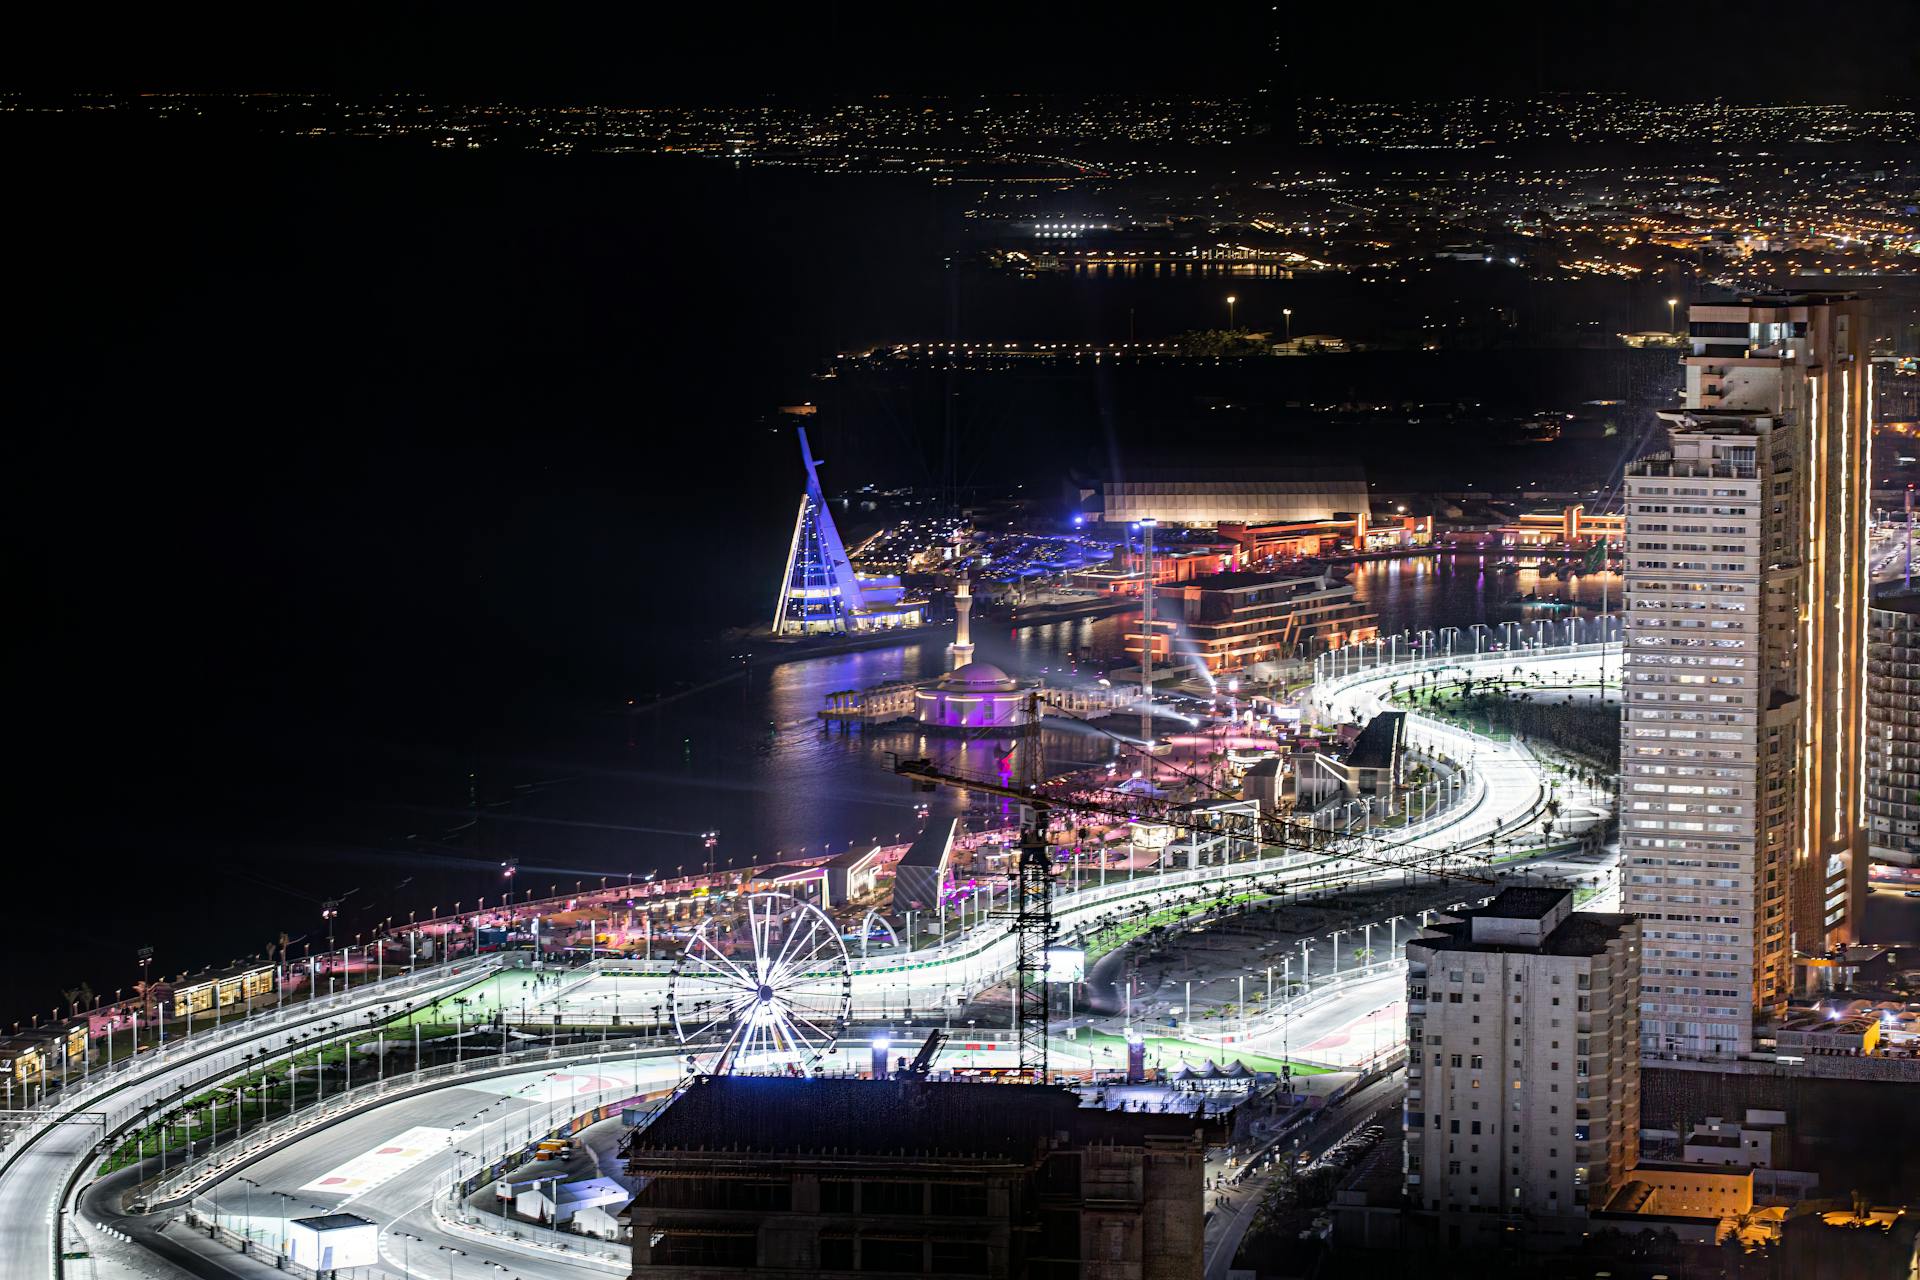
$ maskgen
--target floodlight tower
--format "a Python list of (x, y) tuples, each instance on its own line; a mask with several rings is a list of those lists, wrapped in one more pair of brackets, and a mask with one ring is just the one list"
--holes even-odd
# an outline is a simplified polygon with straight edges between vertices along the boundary
[(1153, 534), (1158, 521), (1150, 516), (1139, 521), (1143, 536), (1143, 570), (1142, 597), (1141, 734), (1143, 744), (1150, 752), (1152, 747), (1152, 724), (1153, 598), (1154, 578), (1153, 555)]

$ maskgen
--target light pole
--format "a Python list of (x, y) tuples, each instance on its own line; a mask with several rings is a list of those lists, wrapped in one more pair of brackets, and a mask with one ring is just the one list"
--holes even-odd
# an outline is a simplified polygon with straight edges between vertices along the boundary
[(1677, 333), (1677, 326), (1676, 311), (1678, 299), (1671, 296), (1667, 301), (1669, 309), (1669, 333)]
[(1293, 314), (1293, 308), (1287, 307), (1282, 309), (1284, 327), (1285, 341), (1290, 344), (1291, 342), (1291, 318)]
[(243, 1247), (243, 1251), (249, 1250), (253, 1240), (252, 1205), (251, 1201), (252, 1191), (257, 1188), (263, 1189), (258, 1183), (251, 1179), (240, 1175), (236, 1180), (247, 1187), (246, 1200), (246, 1229), (242, 1234), (246, 1243)]
[(1332, 946), (1333, 976), (1337, 977), (1339, 956), (1338, 945), (1339, 938), (1344, 934), (1352, 932), (1350, 930), (1336, 929), (1331, 932), (1330, 941)]
[(1228, 308), (1229, 316), (1229, 331), (1235, 329), (1235, 309), (1237, 301), (1236, 296), (1231, 294), (1226, 296), (1225, 300)]

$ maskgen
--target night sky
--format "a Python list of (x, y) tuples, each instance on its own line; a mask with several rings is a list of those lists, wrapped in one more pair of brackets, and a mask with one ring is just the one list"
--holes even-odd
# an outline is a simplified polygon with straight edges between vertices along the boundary
[[(0, 64), (0, 88), (395, 91), (541, 102), (707, 102), (879, 92), (1132, 91), (1245, 92), (1268, 76), (1272, 7), (1265, 3), (1223, 4), (1195, 10), (1162, 4), (1046, 5), (1018, 8), (842, 2), (729, 6), (436, 4), (49, 6), (10, 16)], [(1484, 96), (1562, 90), (1632, 92), (1679, 100), (1805, 98), (1868, 103), (1920, 87), (1920, 46), (1895, 34), (1912, 0), (1870, 10), (1787, 15), (1763, 6), (1689, 6), (1636, 0), (1571, 6), (1491, 3), (1387, 7), (1283, 6), (1282, 41), (1303, 93), (1370, 100), (1425, 94)]]

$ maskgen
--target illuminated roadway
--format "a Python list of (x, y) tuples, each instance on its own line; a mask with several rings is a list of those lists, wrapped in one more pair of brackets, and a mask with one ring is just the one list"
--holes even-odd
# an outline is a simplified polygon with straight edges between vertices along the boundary
[[(1364, 849), (1367, 860), (1390, 856), (1396, 847), (1418, 858), (1449, 848), (1465, 851), (1520, 830), (1535, 821), (1545, 797), (1540, 768), (1524, 748), (1469, 734), (1412, 716), (1408, 736), (1415, 746), (1439, 749), (1469, 765), (1472, 787), (1457, 805), (1381, 840), (1248, 862), (1208, 865), (1086, 887), (1056, 898), (1055, 916), (1065, 933), (1118, 907), (1159, 907), (1237, 882), (1308, 888), (1340, 875), (1362, 882), (1390, 879), (1400, 870), (1341, 855)], [(51, 1127), (7, 1148), (0, 1176), (0, 1277), (38, 1280), (54, 1276), (51, 1243), (56, 1198), (100, 1137), (99, 1125), (74, 1122)], [(906, 1002), (929, 1012), (954, 993), (970, 993), (1001, 982), (1012, 965), (1012, 939), (995, 923), (945, 946), (903, 956), (855, 961), (855, 1006), (895, 1008)], [(97, 1105), (113, 1128), (137, 1119), (142, 1107), (191, 1083), (205, 1083), (239, 1068), (247, 1051), (284, 1037), (287, 1029), (394, 999), (392, 992), (353, 992), (351, 998), (283, 1024), (241, 1029), (220, 1051), (146, 1064), (127, 1083), (64, 1096), (59, 1106), (77, 1114)], [(543, 1259), (464, 1237), (458, 1254), (437, 1248), (447, 1235), (410, 1196), (427, 1197), (436, 1178), (444, 1186), (452, 1156), (418, 1164), (355, 1202), (371, 1216), (436, 1246), (432, 1273), (408, 1257), (406, 1273), (487, 1276), (539, 1274)], [(281, 1159), (295, 1172), (366, 1150), (369, 1132), (389, 1137), (417, 1124), (431, 1127), (474, 1107), (476, 1086), (462, 1083), (423, 1097), (390, 1103), (296, 1142), (253, 1167), (271, 1171)], [(1338, 718), (1362, 719), (1383, 707), (1390, 683), (1404, 685), (1421, 664), (1403, 663), (1324, 682), (1315, 689), (1316, 704)], [(1507, 675), (1517, 666), (1555, 683), (1591, 680), (1599, 673), (1599, 653), (1591, 645), (1573, 653), (1561, 648), (1538, 657), (1508, 652), (1455, 659), (1450, 666)], [(664, 997), (664, 965), (628, 980), (635, 1009)], [(201, 1274), (264, 1274), (269, 1269), (227, 1253), (192, 1268)], [(657, 1050), (631, 1060), (639, 1083), (676, 1072), (671, 1056)], [(1390, 994), (1394, 981), (1382, 978), (1376, 990), (1358, 990), (1338, 1002), (1343, 1006)], [(471, 964), (458, 979), (437, 979), (427, 995), (468, 984), (477, 972)], [(91, 1277), (120, 1274), (103, 1255)], [(390, 1233), (388, 1266), (402, 1270)], [(231, 1178), (220, 1188), (223, 1198), (235, 1193)], [(578, 1260), (559, 1273), (580, 1274)], [(528, 1109), (505, 1102), (503, 1114)]]
[(54, 1274), (53, 1229), (60, 1198), (82, 1161), (87, 1160), (107, 1130), (139, 1120), (143, 1107), (172, 1097), (185, 1087), (205, 1084), (248, 1067), (247, 1055), (266, 1046), (281, 1047), (288, 1033), (383, 1004), (458, 990), (492, 969), (493, 964), (467, 962), (456, 977), (425, 971), (413, 978), (397, 978), (320, 1001), (316, 1008), (297, 1004), (282, 1017), (264, 1013), (217, 1037), (203, 1034), (189, 1042), (176, 1041), (163, 1053), (145, 1055), (115, 1072), (96, 1077), (92, 1084), (63, 1090), (44, 1111), (53, 1122), (30, 1124), (0, 1154), (0, 1276), (8, 1280), (51, 1280)]

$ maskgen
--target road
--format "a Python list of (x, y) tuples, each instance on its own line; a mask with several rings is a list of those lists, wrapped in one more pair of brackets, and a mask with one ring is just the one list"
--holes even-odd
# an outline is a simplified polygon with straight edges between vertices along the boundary
[(465, 988), (493, 967), (467, 963), (458, 974), (423, 973), (412, 977), (398, 977), (309, 1005), (294, 1006), (281, 1014), (263, 1013), (226, 1029), (219, 1037), (204, 1037), (137, 1060), (114, 1074), (56, 1094), (51, 1123), (25, 1134), (8, 1147), (0, 1174), (0, 1276), (8, 1280), (51, 1280), (55, 1274), (53, 1238), (60, 1197), (80, 1162), (89, 1159), (105, 1133), (140, 1119), (143, 1108), (248, 1067), (248, 1057), (263, 1048), (283, 1046), (289, 1034), (399, 1000), (429, 998)]
[[(1300, 890), (1344, 876), (1367, 881), (1395, 878), (1401, 871), (1372, 862), (1391, 847), (1414, 848), (1423, 856), (1444, 847), (1466, 853), (1525, 827), (1536, 819), (1546, 795), (1538, 764), (1525, 749), (1413, 717), (1408, 735), (1416, 744), (1468, 761), (1475, 778), (1473, 794), (1433, 818), (1363, 844), (1337, 845), (1324, 853), (1293, 852), (1264, 861), (1208, 865), (1088, 886), (1056, 899), (1056, 918), (1067, 931), (1119, 909), (1154, 908), (1211, 894), (1224, 885), (1285, 884)], [(307, 1017), (256, 1027), (243, 1024), (222, 1047), (130, 1070), (125, 1082), (61, 1100), (69, 1118), (13, 1146), (0, 1176), (0, 1275), (9, 1280), (52, 1280), (56, 1196), (107, 1129), (138, 1119), (143, 1106), (241, 1069), (248, 1053), (275, 1043), (290, 1030), (394, 999), (392, 992), (356, 991)], [(1012, 964), (1012, 945), (1002, 926), (992, 924), (941, 948), (856, 965), (856, 992), (908, 999), (929, 1011), (955, 990), (976, 991), (1002, 980)], [(435, 1233), (422, 1204), (404, 1203), (407, 1196), (432, 1186), (437, 1161), (426, 1161), (364, 1195), (361, 1202), (385, 1215), (402, 1246), (401, 1268), (415, 1269), (404, 1256), (415, 1237), (435, 1245), (437, 1260), (449, 1263), (451, 1280), (503, 1268), (497, 1247), (477, 1242), (463, 1254)], [(1390, 687), (1424, 664), (1403, 664), (1330, 681), (1315, 692), (1329, 713), (1363, 719), (1384, 706)], [(1597, 655), (1563, 652), (1538, 656), (1508, 653), (1453, 660), (1452, 667), (1537, 669), (1552, 678), (1575, 680), (1598, 673)], [(367, 1127), (390, 1126), (395, 1107), (420, 1108), (420, 1115), (450, 1116), (472, 1102), (464, 1083), (433, 1096), (369, 1112)], [(1338, 1034), (1357, 1008), (1364, 1017), (1395, 982), (1383, 979), (1380, 992), (1355, 992), (1323, 1015), (1332, 1024), (1314, 1038)], [(283, 1153), (291, 1160), (323, 1161), (308, 1139)], [(361, 1117), (338, 1126), (348, 1136), (322, 1148), (330, 1153), (352, 1145)], [(413, 994), (442, 995), (471, 981), (471, 973)], [(665, 977), (657, 971), (636, 981), (663, 991)], [(226, 1272), (229, 1264), (214, 1261), (215, 1273)]]
[[(523, 1072), (467, 1082), (369, 1109), (273, 1153), (197, 1197), (194, 1206), (230, 1232), (253, 1239), (270, 1254), (288, 1219), (330, 1212), (352, 1212), (382, 1224), (383, 1272), (394, 1277), (500, 1280), (507, 1276), (626, 1275), (625, 1262), (595, 1264), (594, 1242), (572, 1239), (564, 1252), (553, 1252), (542, 1229), (525, 1227), (527, 1241), (496, 1240), (448, 1226), (433, 1210), (447, 1211), (446, 1189), (453, 1179), (584, 1109), (672, 1085), (679, 1067), (668, 1058), (612, 1058), (605, 1062)], [(117, 1187), (109, 1180), (82, 1201), (86, 1218), (125, 1232), (175, 1266), (208, 1280), (285, 1275), (180, 1221), (164, 1227), (151, 1218), (122, 1216), (111, 1207)], [(86, 1280), (117, 1280), (122, 1271), (104, 1268)]]
[(1374, 1080), (1344, 1101), (1337, 1109), (1323, 1111), (1300, 1132), (1278, 1144), (1284, 1158), (1262, 1172), (1247, 1175), (1228, 1192), (1232, 1205), (1224, 1211), (1216, 1210), (1208, 1220), (1205, 1231), (1204, 1280), (1224, 1280), (1264, 1198), (1276, 1179), (1287, 1175), (1290, 1163), (1303, 1152), (1317, 1156), (1377, 1118), (1399, 1108), (1405, 1087), (1404, 1073), (1396, 1072)]

